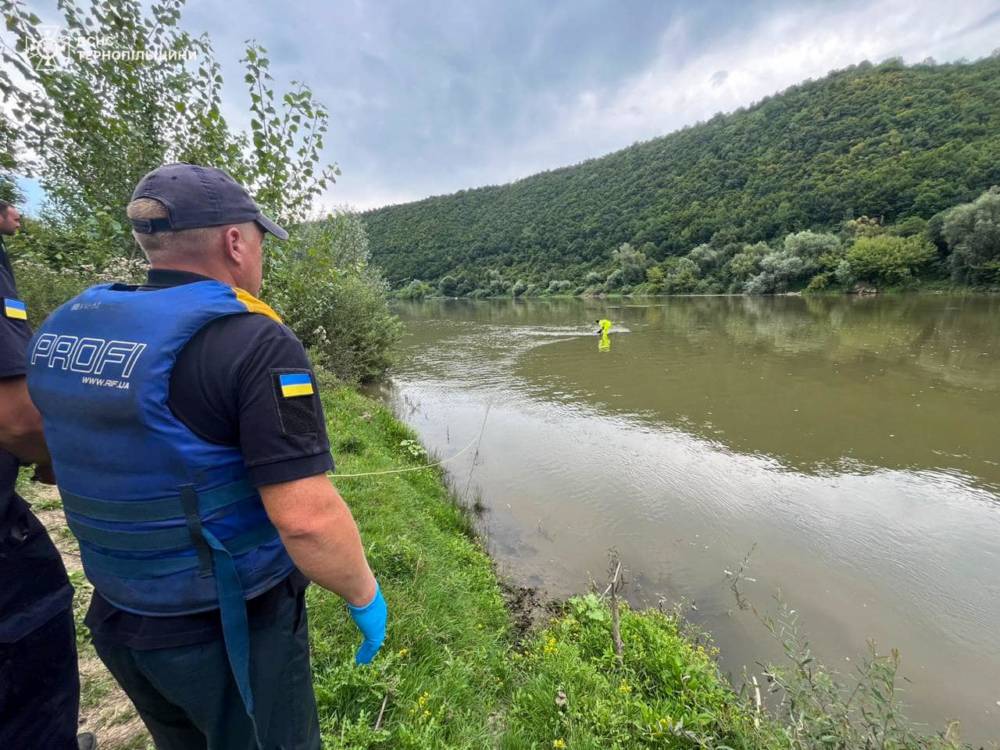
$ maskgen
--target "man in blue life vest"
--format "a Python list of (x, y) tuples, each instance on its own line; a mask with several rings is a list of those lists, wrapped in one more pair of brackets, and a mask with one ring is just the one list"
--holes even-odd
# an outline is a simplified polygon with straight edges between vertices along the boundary
[(0, 200), (0, 748), (31, 748), (35, 750), (74, 750), (95, 747), (92, 733), (77, 737), (80, 692), (74, 622), (71, 608), (73, 592), (60, 556), (47, 533), (15, 489), (20, 464), (36, 464), (35, 478), (52, 484), (50, 460), (43, 437), (41, 418), (30, 400), (26, 380), (28, 342), (31, 335), (25, 303), (20, 299), (2, 237), (15, 234), (21, 222), (17, 207)]
[(369, 567), (352, 514), (326, 476), (333, 466), (314, 375), (302, 345), (269, 307), (259, 300), (265, 231), (283, 240), (288, 234), (262, 214), (246, 190), (220, 169), (170, 163), (142, 177), (127, 209), (135, 237), (152, 265), (143, 286), (105, 285), (91, 288), (56, 310), (34, 335), (29, 351), (29, 389), (40, 411), (69, 527), (80, 541), (82, 564), (96, 590), (86, 620), (99, 655), (132, 700), (160, 750), (320, 748), (319, 729), (310, 671), (304, 591), (310, 580), (343, 597), (364, 639), (355, 661), (370, 662), (385, 638), (386, 604)]

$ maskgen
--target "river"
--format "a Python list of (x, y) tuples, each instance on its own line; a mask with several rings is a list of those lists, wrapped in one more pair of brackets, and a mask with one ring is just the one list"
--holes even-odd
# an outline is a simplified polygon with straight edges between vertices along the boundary
[[(721, 666), (737, 683), (781, 652), (759, 617), (779, 614), (778, 591), (822, 661), (849, 675), (873, 638), (881, 653), (897, 647), (902, 656), (900, 685), (909, 716), (935, 730), (960, 719), (963, 739), (976, 742), (1000, 738), (1000, 313), (998, 298), (925, 296), (809, 298), (684, 297), (650, 300), (424, 301), (396, 306), (406, 327), (402, 358), (384, 395), (433, 453), (446, 458), (483, 439), (446, 464), (457, 490), (482, 504), (480, 530), (502, 571), (519, 583), (539, 587), (549, 598), (578, 593), (606, 575), (608, 549), (616, 547), (628, 569), (629, 599), (644, 605), (684, 602), (686, 617), (709, 631), (721, 650)], [(729, 576), (749, 553), (749, 562), (738, 588), (757, 612), (738, 608)], [(595, 319), (612, 319), (611, 349), (600, 352)]]

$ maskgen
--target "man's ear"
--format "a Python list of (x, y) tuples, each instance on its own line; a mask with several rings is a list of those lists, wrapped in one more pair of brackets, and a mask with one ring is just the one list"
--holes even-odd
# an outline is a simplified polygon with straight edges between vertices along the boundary
[(230, 226), (225, 230), (224, 237), (224, 247), (227, 260), (237, 265), (242, 265), (245, 261), (246, 243), (242, 236), (239, 228), (235, 226)]

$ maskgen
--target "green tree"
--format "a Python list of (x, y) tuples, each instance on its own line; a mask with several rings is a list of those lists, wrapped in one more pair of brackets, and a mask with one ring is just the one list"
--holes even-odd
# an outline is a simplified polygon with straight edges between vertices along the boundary
[(18, 166), (16, 155), (17, 151), (17, 134), (14, 128), (4, 117), (0, 117), (0, 199), (12, 203), (23, 201), (23, 196), (18, 188), (14, 173)]
[(697, 264), (686, 256), (679, 258), (670, 258), (664, 261), (663, 267), (665, 275), (664, 286), (664, 292), (675, 294), (683, 294), (695, 291), (699, 278), (699, 270)]
[[(147, 7), (135, 0), (91, 0), (85, 10), (70, 0), (58, 4), (65, 24), (56, 55), (44, 49), (40, 19), (17, 0), (0, 0), (15, 47), (2, 49), (4, 61), (24, 79), (15, 86), (6, 65), (0, 72), (0, 90), (8, 101), (25, 147), (37, 155), (29, 167), (39, 175), (53, 207), (16, 240), (20, 262), (38, 261), (45, 269), (107, 267), (136, 247), (123, 212), (136, 182), (145, 172), (168, 160), (190, 161), (225, 168), (254, 194), (261, 207), (291, 229), (288, 243), (269, 243), (264, 289), (269, 300), (303, 342), (313, 350), (316, 363), (349, 380), (367, 379), (386, 371), (400, 326), (387, 309), (387, 287), (379, 273), (368, 264), (368, 238), (363, 222), (354, 214), (339, 211), (319, 221), (305, 222), (318, 195), (335, 178), (336, 166), (322, 166), (321, 153), (329, 115), (305, 84), (297, 81), (280, 98), (275, 92), (265, 48), (249, 41), (242, 61), (249, 94), (249, 132), (233, 134), (220, 114), (221, 75), (207, 36), (194, 37), (178, 28), (181, 0), (161, 0)], [(72, 277), (72, 284), (97, 281), (101, 274), (92, 271)], [(130, 54), (104, 55), (87, 52), (99, 40), (101, 49)]]
[(951, 261), (953, 273), (957, 279), (978, 282), (1000, 282), (1000, 187), (995, 186), (971, 203), (957, 206), (947, 214), (943, 224), (943, 233), (951, 250)]
[(840, 250), (841, 245), (840, 240), (836, 235), (827, 233), (818, 233), (810, 231), (804, 231), (788, 234), (785, 238), (783, 246), (786, 251), (795, 256), (818, 263), (824, 256), (835, 254)]
[[(73, 222), (103, 213), (115, 219), (108, 241), (124, 254), (134, 247), (123, 213), (135, 184), (144, 173), (167, 161), (186, 161), (224, 168), (251, 191), (266, 210), (283, 222), (295, 222), (306, 217), (314, 198), (335, 178), (336, 166), (318, 166), (329, 115), (305, 84), (294, 82), (292, 90), (277, 98), (264, 48), (250, 41), (243, 60), (250, 97), (250, 134), (233, 134), (221, 114), (222, 77), (207, 35), (196, 37), (178, 27), (183, 0), (161, 0), (145, 9), (137, 0), (92, 0), (85, 10), (73, 2), (60, 3), (63, 25), (55, 52), (45, 39), (40, 19), (18, 0), (4, 0), (4, 14), (15, 44), (3, 50), (3, 60), (23, 77), (24, 84), (14, 85), (7, 70), (0, 71), (0, 90), (9, 102), (26, 149), (38, 157), (26, 167), (38, 174), (58, 216)], [(101, 54), (102, 50), (128, 54)]]
[(612, 251), (612, 263), (621, 273), (621, 282), (618, 286), (640, 284), (645, 278), (645, 270), (648, 264), (645, 254), (634, 248), (628, 243), (622, 243), (619, 247)]
[(652, 266), (646, 272), (647, 278), (647, 282), (649, 286), (649, 292), (654, 294), (660, 292), (663, 288), (666, 277), (662, 268), (658, 266)]

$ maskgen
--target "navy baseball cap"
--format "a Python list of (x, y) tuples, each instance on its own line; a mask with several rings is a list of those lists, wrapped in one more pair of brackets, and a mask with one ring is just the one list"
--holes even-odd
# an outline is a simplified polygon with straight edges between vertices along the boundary
[(223, 170), (185, 163), (174, 163), (161, 166), (141, 178), (130, 199), (147, 198), (157, 200), (167, 208), (168, 218), (130, 219), (135, 231), (142, 234), (235, 224), (253, 221), (266, 231), (282, 240), (288, 239), (288, 233), (262, 213), (246, 189)]

